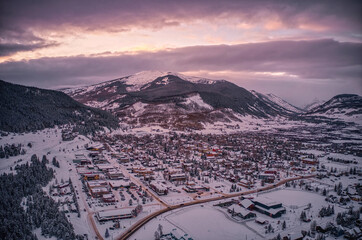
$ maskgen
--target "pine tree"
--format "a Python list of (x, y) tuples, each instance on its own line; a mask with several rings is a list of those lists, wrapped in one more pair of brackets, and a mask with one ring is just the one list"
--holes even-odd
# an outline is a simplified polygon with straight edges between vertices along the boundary
[(160, 234), (161, 237), (163, 234), (163, 227), (160, 223), (158, 226), (158, 230)]

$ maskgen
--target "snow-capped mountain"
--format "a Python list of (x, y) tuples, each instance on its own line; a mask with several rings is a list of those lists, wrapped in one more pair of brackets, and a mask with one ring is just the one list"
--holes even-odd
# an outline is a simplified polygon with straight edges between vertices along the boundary
[(281, 112), (285, 114), (296, 114), (301, 113), (304, 111), (303, 110), (291, 104), (279, 97), (273, 94), (263, 94), (253, 90), (250, 92), (254, 94), (254, 95), (262, 100), (272, 108), (274, 108), (276, 111)]
[(305, 105), (303, 108), (304, 111), (309, 111), (314, 108), (321, 105), (327, 101), (320, 100), (316, 98), (310, 103)]
[[(148, 123), (153, 122), (159, 125), (183, 125), (186, 121), (188, 125), (199, 125), (206, 122), (221, 121), (225, 122), (238, 121), (237, 115), (247, 115), (259, 118), (268, 118), (274, 116), (294, 114), (297, 112), (267, 101), (261, 97), (225, 80), (213, 80), (202, 78), (186, 76), (178, 73), (166, 72), (141, 72), (136, 74), (109, 81), (94, 85), (72, 89), (65, 90), (66, 93), (75, 99), (89, 106), (101, 108), (110, 111), (119, 117), (122, 122), (133, 123)], [(287, 108), (292, 108), (291, 105)]]
[(83, 104), (109, 111), (118, 117), (120, 122), (131, 126), (154, 125), (166, 128), (187, 129), (202, 129), (205, 124), (242, 122), (242, 118), (248, 116), (254, 118), (268, 119), (278, 117), (298, 119), (302, 116), (312, 116), (282, 99), (272, 94), (262, 94), (254, 91), (250, 92), (245, 89), (225, 80), (212, 80), (203, 78), (186, 76), (180, 73), (166, 72), (154, 72), (142, 72), (132, 75), (93, 85), (71, 89), (64, 90), (64, 92)]
[(326, 102), (320, 105), (313, 108), (304, 115), (311, 116), (318, 116), (341, 120), (350, 122), (350, 121), (362, 123), (362, 97), (358, 95), (352, 94), (343, 94), (335, 96)]

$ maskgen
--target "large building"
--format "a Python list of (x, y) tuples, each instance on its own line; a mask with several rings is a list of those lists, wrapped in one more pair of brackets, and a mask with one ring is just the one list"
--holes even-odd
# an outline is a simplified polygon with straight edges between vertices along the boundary
[(86, 165), (91, 164), (91, 161), (87, 158), (86, 157), (84, 154), (75, 154), (75, 158), (73, 159), (73, 163), (80, 165)]
[(99, 221), (105, 221), (118, 219), (131, 218), (134, 216), (134, 212), (133, 209), (130, 209), (126, 208), (128, 209), (124, 209), (106, 210), (97, 212), (96, 216)]
[(274, 202), (266, 198), (258, 197), (254, 199), (251, 201), (255, 204), (254, 209), (261, 213), (262, 213), (271, 217), (274, 218), (280, 217), (282, 214), (286, 212), (286, 210), (282, 205), (282, 203)]
[(151, 181), (149, 186), (150, 186), (151, 189), (159, 195), (167, 195), (168, 191), (168, 188), (163, 184), (159, 182), (153, 181)]

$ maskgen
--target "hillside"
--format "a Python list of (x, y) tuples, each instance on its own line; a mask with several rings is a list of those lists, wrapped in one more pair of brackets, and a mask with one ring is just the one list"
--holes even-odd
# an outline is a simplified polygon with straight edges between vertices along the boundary
[(104, 111), (86, 106), (74, 100), (70, 97), (62, 92), (18, 85), (13, 84), (0, 80), (0, 110), (1, 114), (0, 121), (0, 130), (12, 132), (25, 132), (47, 128), (65, 124), (74, 124), (80, 133), (88, 133), (105, 127), (112, 128), (116, 128), (118, 124), (117, 120), (110, 114)]
[(97, 107), (111, 112), (118, 117), (122, 123), (127, 123), (131, 125), (145, 125), (150, 124), (161, 126), (168, 128), (172, 127), (182, 130), (186, 128), (198, 129), (202, 129), (204, 124), (219, 122), (228, 123), (235, 121), (241, 123), (240, 116), (248, 116), (267, 119), (271, 117), (293, 115), (296, 113), (279, 106), (278, 108), (277, 103), (271, 103), (245, 89), (225, 80), (213, 80), (202, 78), (186, 76), (178, 73), (166, 72), (142, 72), (136, 74), (105, 82), (89, 86), (65, 90), (63, 91), (78, 101), (92, 107)]

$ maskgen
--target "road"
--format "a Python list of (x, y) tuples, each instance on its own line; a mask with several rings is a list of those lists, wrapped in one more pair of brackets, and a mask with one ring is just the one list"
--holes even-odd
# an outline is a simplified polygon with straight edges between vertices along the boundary
[(117, 240), (125, 240), (127, 239), (139, 229), (152, 219), (166, 212), (185, 207), (208, 202), (221, 200), (234, 197), (260, 192), (272, 189), (282, 185), (286, 183), (287, 182), (295, 180), (311, 178), (315, 177), (315, 175), (310, 175), (308, 176), (301, 176), (285, 179), (282, 180), (275, 184), (264, 187), (243, 192), (233, 193), (235, 194), (229, 194), (217, 197), (206, 199), (202, 199), (182, 204), (167, 207), (151, 214), (144, 218), (139, 221), (132, 226), (124, 233), (119, 237), (118, 236)]
[[(88, 224), (91, 223), (91, 226), (96, 236), (97, 236), (99, 240), (103, 240), (103, 238), (102, 236), (99, 232), (94, 219), (93, 217), (94, 213), (88, 206), (88, 204), (85, 199), (84, 194), (79, 194), (80, 197), (83, 203), (87, 213)], [(79, 179), (78, 181), (75, 181), (77, 185), (78, 191), (81, 191), (82, 187), (80, 184), (80, 183)], [(79, 210), (82, 211), (82, 209)]]

